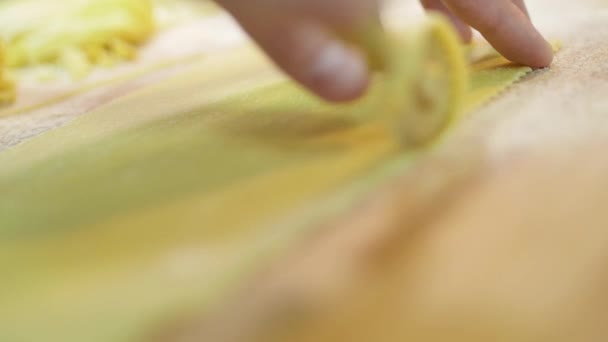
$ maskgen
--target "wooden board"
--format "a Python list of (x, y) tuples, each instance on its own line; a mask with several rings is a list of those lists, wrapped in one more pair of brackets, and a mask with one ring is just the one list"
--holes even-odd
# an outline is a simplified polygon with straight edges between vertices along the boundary
[[(329, 223), (329, 233), (308, 241), (261, 276), (255, 286), (248, 284), (243, 292), (250, 303), (237, 293), (233, 306), (229, 305), (210, 320), (220, 327), (233, 327), (236, 322), (245, 326), (274, 306), (259, 303), (274, 303), (283, 299), (275, 284), (290, 296), (303, 290), (305, 299), (326, 298), (326, 284), (350, 284), (348, 277), (335, 279), (327, 275), (339, 275), (346, 265), (360, 265), (371, 259), (373, 265), (385, 265), (384, 258), (375, 258), (391, 245), (408, 252), (395, 258), (407, 266), (404, 287), (399, 288), (414, 305), (407, 318), (423, 313), (424, 321), (411, 326), (411, 336), (445, 338), (431, 333), (443, 330), (453, 341), (498, 340), (604, 340), (606, 335), (604, 328), (605, 275), (606, 207), (605, 160), (603, 154), (608, 128), (605, 118), (608, 113), (606, 61), (608, 35), (606, 7), (597, 0), (559, 6), (541, 0), (530, 1), (532, 12), (544, 32), (563, 41), (564, 47), (552, 69), (537, 72), (473, 115), (450, 135), (441, 149), (418, 162), (416, 169), (362, 203), (355, 210)], [(12, 116), (0, 120), (5, 136), (20, 131), (6, 145), (11, 145), (47, 129), (51, 118), (61, 117), (60, 125), (87, 111), (81, 111)], [(194, 313), (185, 324), (167, 328), (166, 335), (174, 337), (184, 331), (198, 331), (209, 320)], [(364, 279), (377, 279), (364, 268), (354, 273)], [(571, 22), (563, 26), (565, 12)], [(318, 278), (327, 280), (316, 287)]]

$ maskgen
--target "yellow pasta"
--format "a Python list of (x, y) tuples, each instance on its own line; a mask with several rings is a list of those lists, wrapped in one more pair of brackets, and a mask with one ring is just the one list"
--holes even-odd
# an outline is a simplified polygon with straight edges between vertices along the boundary
[(7, 43), (7, 64), (11, 67), (20, 67), (44, 63), (58, 63), (70, 70), (74, 76), (82, 76), (87, 70), (89, 64), (110, 64), (115, 60), (133, 59), (135, 55), (135, 46), (142, 43), (154, 33), (155, 24), (151, 0), (68, 0), (57, 2), (34, 0), (13, 0), (0, 3), (0, 31)]
[(6, 58), (6, 54), (5, 47), (4, 43), (0, 40), (0, 105), (9, 104), (15, 100), (16, 96), (16, 86), (14, 82), (8, 77), (6, 68), (5, 64)]

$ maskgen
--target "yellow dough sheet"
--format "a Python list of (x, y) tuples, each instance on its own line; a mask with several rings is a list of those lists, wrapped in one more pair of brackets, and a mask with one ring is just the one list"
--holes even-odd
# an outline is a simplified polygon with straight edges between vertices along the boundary
[(144, 341), (191, 310), (202, 311), (219, 306), (225, 296), (299, 240), (307, 236), (330, 217), (339, 215), (391, 178), (406, 171), (446, 129), (456, 124), (463, 113), (469, 113), (530, 71), (528, 67), (514, 66), (495, 54), (469, 64), (455, 34), (442, 19), (434, 18), (422, 27), (391, 42), (386, 56), (387, 72), (378, 75), (368, 95), (358, 102), (341, 106), (324, 103), (283, 78), (258, 50), (246, 49), (207, 59), (172, 79), (137, 92), (98, 109), (68, 125), (0, 153), (0, 303), (0, 341)]

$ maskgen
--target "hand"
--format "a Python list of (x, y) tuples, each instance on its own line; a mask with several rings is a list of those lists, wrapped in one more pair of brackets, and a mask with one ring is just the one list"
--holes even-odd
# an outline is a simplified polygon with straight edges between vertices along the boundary
[[(217, 0), (219, 4), (228, 10), (251, 36), (268, 54), (278, 66), (302, 85), (329, 101), (347, 101), (357, 98), (365, 92), (370, 78), (364, 47), (346, 43), (337, 37), (353, 36), (358, 32), (379, 22), (379, 0)], [(466, 42), (472, 35), (471, 27), (479, 30), (490, 43), (510, 60), (535, 67), (544, 67), (550, 64), (553, 56), (551, 48), (533, 26), (528, 16), (523, 0), (421, 0), (426, 9), (439, 11), (448, 15)]]
[(553, 58), (552, 48), (534, 27), (530, 19), (524, 0), (421, 0), (422, 5), (428, 10), (441, 12), (449, 17), (465, 41), (471, 41), (472, 31), (471, 27), (477, 30), (502, 54), (509, 60), (537, 68), (549, 66)]

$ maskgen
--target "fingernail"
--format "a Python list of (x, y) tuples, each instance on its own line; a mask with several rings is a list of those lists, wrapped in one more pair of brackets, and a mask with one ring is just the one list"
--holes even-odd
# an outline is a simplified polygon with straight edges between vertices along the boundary
[(321, 50), (317, 57), (314, 61), (311, 70), (311, 86), (323, 97), (332, 101), (345, 101), (352, 100), (362, 95), (366, 90), (369, 80), (369, 73), (366, 61), (362, 54), (336, 41), (331, 43)]
[(536, 68), (542, 68), (550, 66), (552, 63), (554, 56), (553, 46), (548, 42), (546, 40), (542, 39), (545, 45), (544, 48), (538, 47), (534, 62), (529, 66)]

